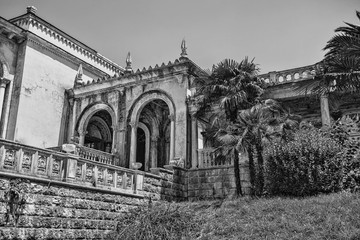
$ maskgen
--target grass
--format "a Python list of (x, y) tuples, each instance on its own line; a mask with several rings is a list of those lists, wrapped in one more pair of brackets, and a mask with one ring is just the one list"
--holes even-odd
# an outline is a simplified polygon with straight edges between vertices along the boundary
[[(148, 231), (163, 228), (165, 232), (170, 231), (175, 231), (168, 235), (173, 237), (163, 239), (196, 239), (200, 240), (225, 239), (346, 239), (360, 239), (360, 194), (353, 194), (344, 192), (340, 193), (304, 198), (270, 198), (259, 199), (243, 198), (221, 202), (219, 201), (206, 201), (187, 203), (172, 203), (170, 214), (157, 214), (157, 218), (162, 217), (167, 221), (160, 221), (158, 218), (156, 224), (151, 226), (147, 226)], [(168, 206), (170, 203), (162, 203), (159, 209), (154, 205), (152, 210), (153, 214), (157, 212), (165, 213), (164, 206)], [(139, 239), (148, 239), (149, 233), (143, 232), (144, 238), (136, 238)], [(180, 224), (177, 226), (170, 227), (174, 224)], [(121, 239), (133, 239), (131, 238), (118, 238)], [(163, 226), (158, 225), (164, 222)], [(185, 225), (186, 229), (181, 230)], [(142, 222), (143, 223), (144, 216), (142, 216)]]

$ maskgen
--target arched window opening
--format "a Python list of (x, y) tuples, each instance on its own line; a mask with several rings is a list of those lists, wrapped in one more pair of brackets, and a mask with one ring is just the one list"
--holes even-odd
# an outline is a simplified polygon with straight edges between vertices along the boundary
[(86, 128), (86, 133), (85, 137), (84, 146), (102, 151), (110, 153), (112, 146), (112, 137), (113, 133), (111, 127), (111, 116), (106, 110), (102, 110), (95, 113), (89, 120), (88, 124)]

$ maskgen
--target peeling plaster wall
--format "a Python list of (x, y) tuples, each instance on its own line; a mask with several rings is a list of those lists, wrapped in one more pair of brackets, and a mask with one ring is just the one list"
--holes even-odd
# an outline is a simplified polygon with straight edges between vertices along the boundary
[[(33, 42), (29, 42), (27, 47), (25, 56), (22, 81), (19, 99), (19, 105), (14, 140), (26, 144), (43, 148), (57, 146), (61, 127), (61, 119), (63, 114), (64, 94), (65, 90), (73, 86), (74, 79), (77, 73), (78, 66), (52, 53), (46, 49), (34, 44)], [(85, 82), (91, 78), (96, 78), (96, 76), (87, 76), (85, 71), (83, 78)]]

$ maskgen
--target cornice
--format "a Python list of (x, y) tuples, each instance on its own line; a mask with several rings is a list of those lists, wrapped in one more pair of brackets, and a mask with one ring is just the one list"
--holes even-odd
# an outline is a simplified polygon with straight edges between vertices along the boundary
[(4, 19), (5, 18), (0, 17), (0, 34), (4, 36), (8, 39), (14, 41), (19, 44), (23, 42), (26, 38), (25, 34), (23, 29), (11, 23)]
[(83, 64), (84, 68), (88, 71), (95, 75), (100, 76), (104, 76), (108, 74), (106, 73), (101, 70), (82, 60), (62, 49), (50, 43), (34, 34), (30, 32), (28, 32), (27, 41), (32, 43), (40, 47), (41, 48), (46, 50), (61, 58), (70, 62), (78, 66), (80, 63)]
[(61, 45), (65, 49), (79, 53), (83, 57), (85, 62), (87, 60), (94, 63), (99, 65), (105, 69), (114, 73), (120, 73), (124, 71), (122, 67), (108, 59), (89, 47), (54, 26), (34, 14), (29, 13), (10, 20), (11, 22), (17, 26), (29, 31), (36, 35), (38, 35), (36, 31), (39, 31), (45, 35)]

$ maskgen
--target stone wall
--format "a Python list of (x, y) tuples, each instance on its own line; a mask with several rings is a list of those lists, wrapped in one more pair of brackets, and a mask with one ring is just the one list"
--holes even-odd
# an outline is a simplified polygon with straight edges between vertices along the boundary
[(0, 239), (107, 239), (108, 234), (115, 230), (117, 222), (116, 220), (119, 215), (131, 208), (138, 206), (147, 202), (143, 197), (136, 195), (115, 193), (110, 191), (92, 190), (80, 187), (76, 188), (72, 188), (68, 186), (43, 182), (24, 182), (13, 185), (20, 188), (20, 196), (24, 199), (23, 204), (19, 204), (20, 207), (18, 213), (12, 214), (12, 210), (16, 205), (16, 201), (13, 199), (9, 201), (8, 193), (10, 188), (10, 182), (15, 182), (10, 177), (0, 176)]
[[(188, 193), (187, 191), (189, 201), (230, 197), (234, 195), (236, 188), (234, 174), (234, 168), (231, 166), (226, 166), (222, 167), (217, 167), (208, 168), (200, 169), (194, 169), (188, 170)], [(243, 193), (247, 195), (250, 193), (250, 186), (248, 164), (240, 164), (240, 175)]]
[[(167, 169), (159, 168), (151, 169), (152, 173), (145, 174), (144, 178), (142, 194), (155, 200), (178, 201), (186, 201), (205, 200), (230, 197), (235, 194), (236, 188), (234, 174), (234, 168), (231, 166), (219, 166), (210, 168), (198, 169), (185, 169), (173, 166), (172, 166)], [(244, 163), (240, 165), (240, 175), (243, 194), (247, 195), (250, 194), (250, 180), (248, 164)]]
[(187, 200), (187, 170), (182, 168), (172, 166), (168, 168), (170, 169), (156, 168), (151, 169), (152, 173), (145, 174), (143, 184), (143, 192), (139, 191), (140, 194), (144, 194), (148, 198), (157, 200), (176, 201), (183, 201)]

